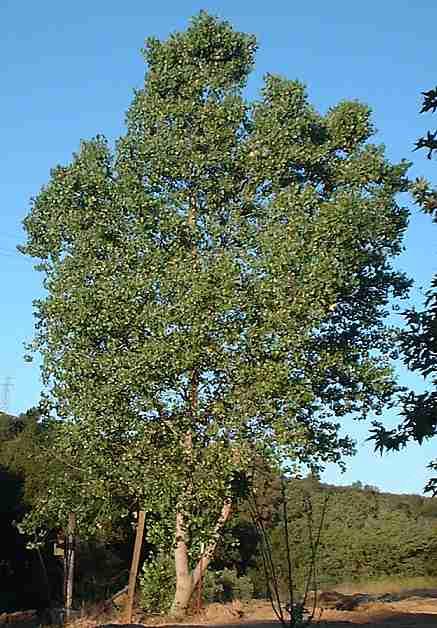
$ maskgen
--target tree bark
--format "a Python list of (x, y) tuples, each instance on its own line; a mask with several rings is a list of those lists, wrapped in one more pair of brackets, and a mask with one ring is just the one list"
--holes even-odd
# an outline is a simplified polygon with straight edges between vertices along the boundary
[(176, 590), (174, 600), (170, 612), (171, 616), (178, 617), (186, 615), (190, 601), (195, 590), (205, 573), (215, 553), (222, 530), (231, 515), (232, 507), (231, 499), (228, 499), (224, 502), (220, 516), (214, 530), (211, 541), (206, 547), (196, 566), (192, 572), (190, 572), (188, 558), (188, 535), (185, 524), (183, 514), (179, 511), (176, 516), (176, 541), (175, 556), (176, 578)]
[(222, 509), (219, 519), (215, 527), (211, 541), (206, 547), (204, 553), (199, 560), (193, 572), (192, 578), (193, 580), (193, 591), (198, 585), (201, 579), (203, 579), (205, 573), (210, 563), (214, 556), (222, 531), (232, 512), (232, 503), (230, 499), (226, 499), (224, 503)]
[[(176, 514), (175, 545), (175, 563), (176, 585), (175, 595), (170, 612), (172, 616), (176, 617), (185, 615), (194, 589), (192, 574), (190, 573), (188, 556), (189, 536), (186, 520), (180, 506)], [(185, 435), (182, 444), (189, 470), (190, 476), (187, 492), (190, 498), (193, 490), (191, 474), (193, 470), (193, 443), (192, 434), (189, 429)], [(190, 394), (190, 412), (193, 417), (197, 408), (198, 378), (196, 370), (193, 370), (191, 377)], [(189, 223), (192, 221), (189, 216)]]
[(185, 523), (183, 513), (177, 511), (176, 518), (176, 536), (175, 559), (176, 581), (176, 588), (174, 600), (170, 612), (175, 617), (185, 615), (193, 592), (193, 579), (189, 569), (188, 554), (188, 534)]
[[(213, 537), (193, 571), (190, 572), (188, 553), (190, 539), (186, 520), (180, 507), (176, 513), (175, 556), (176, 587), (175, 596), (170, 611), (171, 616), (177, 617), (186, 615), (193, 593), (203, 576), (214, 554), (221, 531), (231, 513), (231, 500), (226, 500), (214, 531)], [(191, 378), (189, 394), (189, 403), (191, 415), (195, 420), (198, 404), (199, 372), (195, 367), (191, 374)], [(189, 429), (183, 440), (182, 444), (191, 473), (192, 472), (193, 460), (193, 441), (192, 434)], [(196, 206), (191, 197), (188, 216), (188, 224), (191, 229), (195, 228), (196, 212)], [(193, 487), (189, 481), (188, 493), (192, 493)], [(196, 258), (197, 251), (195, 246), (193, 252), (193, 257)]]

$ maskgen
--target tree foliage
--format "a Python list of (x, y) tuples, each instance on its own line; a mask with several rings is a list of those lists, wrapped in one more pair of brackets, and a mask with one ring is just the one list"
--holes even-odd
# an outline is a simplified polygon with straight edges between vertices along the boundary
[[(424, 309), (419, 311), (415, 308), (405, 311), (406, 328), (399, 339), (405, 364), (412, 370), (420, 374), (429, 383), (428, 390), (423, 393), (410, 392), (403, 397), (402, 413), (405, 420), (396, 428), (391, 430), (385, 429), (381, 423), (375, 422), (374, 437), (377, 449), (397, 450), (411, 441), (421, 442), (436, 435), (437, 431), (437, 274), (431, 279), (431, 286), (426, 295)], [(429, 183), (423, 179), (417, 179), (412, 186), (412, 191), (415, 201), (423, 211), (431, 216), (433, 223), (437, 222), (437, 191), (431, 188)], [(416, 149), (427, 148), (429, 160), (437, 148), (436, 133), (428, 132), (426, 136), (420, 138), (416, 144)], [(437, 108), (437, 88), (423, 93), (424, 99), (421, 113), (430, 111), (434, 112)], [(437, 492), (437, 478), (431, 478), (425, 489), (432, 492)], [(437, 461), (432, 461), (428, 467), (437, 472)]]
[(11, 611), (26, 608), (41, 608), (48, 605), (50, 596), (39, 558), (35, 552), (30, 551), (26, 546), (27, 539), (20, 534), (17, 525), (27, 511), (33, 498), (37, 493), (41, 494), (46, 477), (43, 466), (39, 467), (40, 457), (33, 458), (33, 454), (39, 452), (40, 436), (45, 428), (37, 428), (38, 413), (34, 408), (16, 417), (0, 412), (0, 476), (1, 494), (0, 517), (0, 533), (2, 540), (2, 547), (0, 565), (0, 580), (2, 584), (0, 592), (0, 612)]
[(184, 32), (171, 35), (166, 41), (148, 38), (144, 52), (147, 65), (144, 87), (136, 92), (126, 118), (126, 132), (112, 149), (102, 135), (83, 143), (69, 165), (54, 167), (49, 181), (37, 196), (24, 223), (28, 238), (22, 252), (39, 259), (47, 295), (36, 303), (37, 330), (33, 348), (42, 353), (47, 407), (63, 420), (55, 447), (66, 462), (65, 475), (35, 511), (36, 519), (73, 509), (83, 531), (112, 517), (119, 495), (133, 508), (139, 505), (149, 513), (148, 538), (168, 549), (174, 541), (176, 516), (184, 518), (177, 536), (194, 561), (200, 545), (218, 534), (217, 523), (225, 503), (235, 498), (256, 454), (269, 452), (317, 467), (351, 452), (352, 442), (339, 434), (339, 420), (348, 414), (360, 418), (382, 410), (397, 389), (390, 366), (393, 332), (385, 322), (391, 298), (405, 295), (409, 282), (392, 268), (391, 260), (400, 250), (408, 213), (396, 203), (395, 194), (406, 189), (407, 163), (389, 164), (382, 149), (368, 142), (373, 130), (369, 108), (357, 102), (341, 102), (322, 115), (313, 108), (302, 83), (267, 74), (259, 99), (249, 103), (242, 95), (257, 47), (254, 37), (235, 31), (230, 24), (201, 12)]

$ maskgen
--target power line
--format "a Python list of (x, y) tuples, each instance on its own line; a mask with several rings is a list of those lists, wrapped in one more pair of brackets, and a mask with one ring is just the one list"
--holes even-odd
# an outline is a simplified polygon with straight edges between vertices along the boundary
[(0, 236), (0, 238), (4, 238), (8, 240), (14, 240), (16, 241), (25, 237), (25, 232), (23, 231), (17, 231), (16, 233), (6, 232), (2, 230)]
[(13, 256), (13, 257), (18, 255), (18, 252), (16, 252), (12, 250), (9, 249), (9, 250), (2, 247), (0, 249), (0, 254), (7, 256)]
[(8, 258), (15, 261), (22, 261), (28, 263), (33, 263), (33, 261), (18, 251), (16, 251), (0, 246), (0, 257), (4, 258)]
[(2, 386), (1, 407), (3, 412), (8, 413), (9, 411), (10, 395), (13, 385), (12, 381), (12, 377), (8, 376), (4, 378)]

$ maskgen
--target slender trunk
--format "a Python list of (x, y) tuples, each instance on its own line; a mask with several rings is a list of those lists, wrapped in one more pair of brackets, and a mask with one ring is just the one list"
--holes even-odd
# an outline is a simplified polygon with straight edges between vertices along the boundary
[[(189, 533), (187, 523), (183, 513), (180, 508), (176, 513), (175, 556), (175, 563), (176, 585), (175, 595), (170, 613), (176, 617), (185, 615), (194, 589), (192, 574), (190, 573), (188, 556), (189, 538)], [(193, 487), (192, 479), (191, 475), (193, 471), (193, 444), (192, 433), (189, 429), (184, 436), (182, 444), (184, 451), (189, 475), (186, 493), (188, 500), (192, 497)], [(190, 399), (190, 407), (191, 415), (194, 416), (197, 408), (198, 380), (198, 376), (195, 369), (191, 376)]]
[(125, 612), (125, 623), (128, 624), (132, 623), (132, 618), (135, 594), (135, 591), (141, 552), (143, 542), (145, 522), (145, 511), (141, 510), (138, 515), (138, 520), (133, 555), (129, 577), (127, 601)]
[(211, 541), (206, 547), (193, 572), (192, 578), (193, 580), (193, 590), (197, 587), (201, 579), (203, 579), (205, 573), (210, 563), (214, 556), (222, 531), (232, 512), (232, 503), (230, 499), (226, 499), (224, 503), (222, 509), (219, 519), (215, 527)]
[(193, 579), (189, 569), (188, 554), (188, 533), (182, 512), (177, 512), (176, 517), (176, 535), (175, 558), (176, 580), (176, 589), (174, 598), (170, 613), (175, 617), (185, 615), (193, 592)]
[(75, 554), (75, 535), (76, 519), (74, 513), (70, 513), (68, 519), (66, 557), (65, 589), (65, 600), (66, 620), (69, 621), (71, 615), (73, 595), (74, 568)]
[[(210, 553), (208, 549), (192, 573), (190, 571), (188, 553), (190, 539), (187, 522), (181, 509), (179, 508), (176, 515), (175, 556), (176, 586), (175, 595), (170, 612), (175, 617), (185, 615), (194, 591), (209, 563), (217, 545), (216, 538), (212, 543)], [(185, 454), (189, 476), (186, 489), (188, 498), (192, 498), (193, 488), (192, 475), (194, 462), (193, 457), (193, 432), (189, 429), (184, 436), (182, 444)], [(189, 410), (193, 421), (197, 421), (199, 373), (195, 367), (192, 371), (189, 394)], [(196, 222), (196, 209), (195, 199), (190, 196), (187, 222), (191, 230), (195, 230)], [(197, 254), (196, 245), (191, 252), (195, 261)]]

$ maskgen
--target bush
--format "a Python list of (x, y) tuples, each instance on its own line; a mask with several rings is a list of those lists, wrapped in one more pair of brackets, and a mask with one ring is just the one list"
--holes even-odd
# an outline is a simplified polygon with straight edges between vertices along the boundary
[(175, 574), (174, 561), (171, 556), (162, 553), (149, 562), (144, 564), (142, 576), (140, 580), (141, 602), (141, 606), (146, 612), (153, 613), (164, 613), (169, 610), (174, 597), (175, 589)]
[(254, 591), (254, 586), (251, 580), (248, 576), (238, 576), (236, 570), (232, 570), (226, 568), (221, 571), (214, 572), (207, 571), (204, 578), (203, 587), (203, 599), (208, 602), (228, 602), (237, 599), (243, 601), (252, 599)]
[(249, 578), (253, 588), (253, 598), (258, 599), (267, 599), (268, 596), (267, 591), (265, 577), (263, 568), (261, 564), (256, 564), (247, 570), (247, 578)]
[(205, 602), (213, 602), (222, 601), (224, 592), (223, 587), (219, 577), (222, 572), (207, 571), (204, 576), (202, 586), (202, 597)]
[(252, 581), (249, 576), (239, 576), (234, 584), (233, 595), (233, 599), (237, 599), (242, 601), (246, 601), (251, 600), (254, 596), (254, 585)]
[[(140, 582), (141, 606), (147, 613), (165, 613), (169, 610), (174, 597), (175, 589), (175, 569), (172, 557), (162, 553), (144, 565)], [(217, 602), (224, 603), (236, 600), (246, 601), (253, 598), (254, 586), (249, 576), (238, 576), (236, 570), (226, 568), (221, 571), (206, 571), (202, 585), (203, 599), (207, 602)]]

